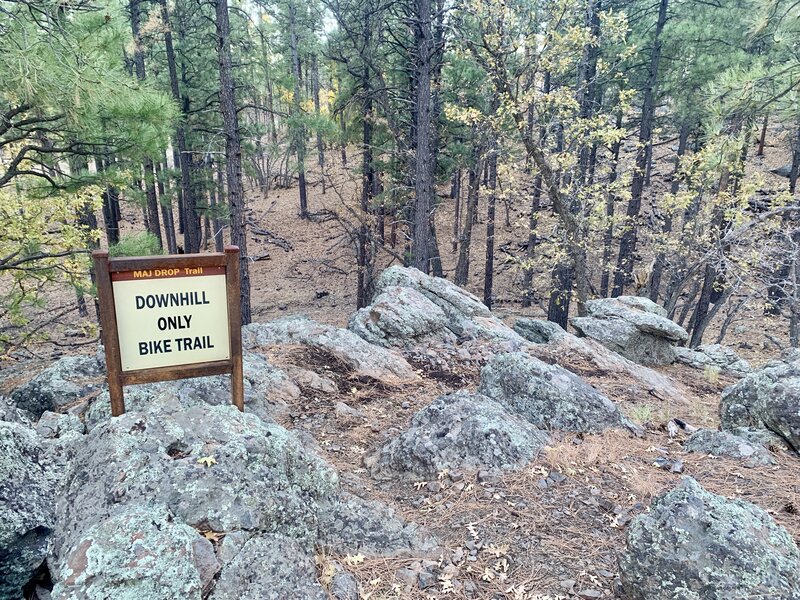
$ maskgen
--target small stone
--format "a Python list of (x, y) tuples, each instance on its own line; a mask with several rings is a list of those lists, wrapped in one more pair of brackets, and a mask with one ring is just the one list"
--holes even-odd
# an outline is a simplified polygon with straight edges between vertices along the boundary
[(353, 575), (347, 572), (341, 572), (334, 575), (331, 584), (331, 595), (334, 600), (359, 600), (358, 582)]
[(437, 577), (433, 574), (427, 571), (421, 571), (418, 576), (419, 585), (420, 589), (424, 590), (436, 586), (438, 581)]
[(578, 592), (578, 596), (587, 600), (594, 600), (602, 597), (602, 592), (592, 589), (585, 589), (587, 590), (582, 590)]
[(559, 582), (559, 586), (563, 589), (566, 590), (570, 590), (575, 586), (576, 582), (575, 580), (571, 579), (566, 579)]
[(411, 406), (410, 402), (406, 401), (404, 401), (401, 406), (403, 410), (404, 409), (409, 409)]
[(679, 460), (675, 460), (671, 467), (670, 471), (674, 473), (681, 473), (683, 472), (684, 464), (682, 460), (678, 459)]
[(417, 581), (417, 573), (411, 569), (407, 568), (400, 568), (395, 573), (396, 578), (410, 587), (415, 585)]

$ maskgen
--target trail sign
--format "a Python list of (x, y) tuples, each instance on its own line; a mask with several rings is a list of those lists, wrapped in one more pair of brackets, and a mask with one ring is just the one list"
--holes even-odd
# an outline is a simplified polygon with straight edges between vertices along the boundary
[(113, 416), (125, 413), (123, 385), (230, 373), (233, 403), (243, 411), (243, 384), (241, 342), (239, 251), (236, 246), (227, 246), (224, 253), (123, 258), (109, 258), (106, 251), (93, 251), (103, 340), (105, 349)]

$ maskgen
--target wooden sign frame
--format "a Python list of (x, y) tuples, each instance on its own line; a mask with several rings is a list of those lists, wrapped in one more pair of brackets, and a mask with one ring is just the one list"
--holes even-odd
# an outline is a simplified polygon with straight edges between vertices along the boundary
[[(231, 374), (232, 402), (240, 411), (244, 411), (244, 403), (241, 325), (239, 247), (235, 246), (226, 246), (223, 253), (138, 257), (110, 258), (107, 251), (95, 250), (92, 254), (95, 269), (102, 337), (105, 351), (112, 416), (119, 416), (125, 412), (123, 386), (222, 374)], [(125, 371), (122, 368), (117, 319), (112, 281), (112, 274), (153, 269), (192, 268), (197, 267), (221, 267), (225, 268), (230, 356), (225, 360)]]

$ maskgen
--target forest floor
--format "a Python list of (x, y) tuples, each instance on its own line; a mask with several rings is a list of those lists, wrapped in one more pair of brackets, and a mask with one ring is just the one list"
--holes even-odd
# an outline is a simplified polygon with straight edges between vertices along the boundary
[[(647, 427), (647, 436), (638, 439), (620, 431), (597, 435), (562, 435), (527, 468), (498, 476), (483, 473), (443, 473), (434, 481), (379, 483), (367, 477), (360, 460), (369, 451), (408, 425), (409, 418), (439, 395), (459, 389), (475, 389), (479, 373), (474, 365), (464, 365), (448, 375), (420, 370), (423, 382), (397, 390), (371, 386), (352, 379), (345, 368), (337, 363), (319, 364), (320, 358), (276, 348), (268, 351), (272, 364), (324, 368), (340, 391), (328, 395), (306, 389), (281, 424), (312, 434), (323, 457), (340, 471), (343, 487), (359, 495), (382, 500), (436, 535), (446, 550), (439, 556), (382, 558), (318, 555), (320, 580), (327, 586), (333, 573), (333, 560), (355, 575), (361, 585), (361, 599), (484, 598), (517, 600), (616, 597), (617, 557), (625, 542), (626, 523), (647, 507), (654, 496), (676, 484), (683, 475), (690, 475), (710, 491), (751, 501), (768, 511), (800, 544), (800, 465), (797, 458), (777, 453), (775, 467), (745, 468), (738, 461), (682, 452), (681, 435), (670, 437), (665, 423), (676, 416), (697, 427), (717, 427), (720, 393), (732, 380), (706, 377), (703, 372), (679, 365), (660, 370), (686, 387), (690, 394), (679, 407), (629, 393), (629, 382), (616, 379), (611, 397), (631, 419)], [(251, 264), (253, 321), (266, 321), (299, 312), (322, 322), (344, 327), (355, 308), (356, 284), (353, 249), (343, 219), (298, 219), (297, 188), (249, 194), (250, 223), (274, 235), (249, 234), (249, 255), (264, 257)], [(758, 366), (779, 353), (767, 335), (785, 344), (786, 321), (764, 315), (760, 307), (748, 306), (739, 313), (724, 342)], [(498, 250), (495, 280), (495, 311), (503, 318), (511, 315), (544, 316), (543, 303), (522, 310), (519, 301), (522, 272)], [(322, 196), (318, 173), (310, 172), (309, 206), (316, 215), (347, 214), (345, 206), (354, 203), (355, 186), (340, 168), (340, 195), (330, 189)], [(515, 248), (527, 238), (528, 199), (510, 205), (507, 227), (503, 202), (498, 204), (497, 248)], [(478, 225), (473, 232), (471, 272), (466, 289), (482, 297), (486, 207), (481, 201)], [(452, 251), (452, 201), (447, 201), (436, 212), (444, 272), (451, 275), (457, 257)], [(758, 162), (768, 189), (782, 189), (787, 181), (767, 171), (787, 163), (786, 145), (777, 136)], [(92, 337), (63, 337), (74, 327), (75, 319), (66, 319), (56, 340), (68, 347), (43, 345), (33, 354), (46, 361), (63, 353), (88, 351), (72, 342), (92, 347)], [(378, 255), (378, 270), (398, 262), (403, 249), (402, 241)], [(683, 461), (682, 475), (662, 469), (654, 462), (658, 457)], [(545, 299), (550, 276), (544, 271), (534, 279), (541, 299)], [(656, 172), (650, 194), (664, 193), (666, 173)], [(361, 414), (344, 417), (334, 409), (342, 401)], [(129, 211), (127, 230), (140, 230), (135, 211)], [(590, 383), (602, 383), (600, 374), (580, 373)], [(276, 237), (288, 242), (288, 251), (273, 243)], [(714, 341), (718, 325), (711, 325), (708, 341)], [(67, 291), (57, 302), (69, 302)], [(666, 153), (668, 144), (656, 150)]]

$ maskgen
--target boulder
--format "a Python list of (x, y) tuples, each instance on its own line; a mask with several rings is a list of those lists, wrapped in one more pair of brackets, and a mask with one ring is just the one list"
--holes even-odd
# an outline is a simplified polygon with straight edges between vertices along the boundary
[(351, 494), (343, 492), (321, 504), (319, 514), (319, 535), (318, 544), (341, 553), (389, 556), (417, 555), (433, 552), (437, 547), (436, 541), (421, 528), (400, 518), (392, 508), (377, 501), (366, 500)]
[[(161, 409), (161, 404), (168, 403), (186, 408), (201, 405), (228, 406), (232, 401), (229, 375), (217, 375), (156, 383), (126, 386), (124, 390), (126, 412), (147, 412)], [(263, 420), (270, 421), (288, 411), (287, 403), (297, 400), (301, 394), (300, 388), (280, 369), (271, 365), (264, 356), (251, 352), (243, 352), (243, 374), (245, 411), (256, 415)], [(93, 400), (87, 412), (85, 421), (89, 430), (111, 417), (110, 398), (106, 389)]]
[(646, 298), (626, 296), (616, 298), (600, 299), (589, 301), (586, 305), (588, 316), (571, 318), (570, 322), (581, 335), (594, 339), (623, 356), (637, 363), (645, 365), (665, 365), (675, 362), (675, 343), (688, 340), (688, 333), (681, 327), (667, 318), (663, 309)]
[(800, 552), (787, 531), (776, 524), (764, 510), (742, 500), (732, 500), (706, 491), (693, 479), (685, 478), (677, 487), (654, 500), (649, 512), (635, 517), (628, 528), (626, 549), (619, 562), (624, 597), (633, 600), (726, 600), (752, 598), (775, 600), (795, 600), (800, 597)]
[(224, 567), (214, 590), (209, 600), (327, 600), (327, 595), (316, 579), (316, 567), (313, 559), (297, 541), (288, 537), (273, 534), (257, 536), (247, 541), (231, 562)]
[(750, 467), (774, 465), (775, 461), (767, 449), (763, 446), (728, 432), (705, 429), (700, 429), (692, 434), (684, 443), (684, 449), (689, 452), (696, 452), (708, 454), (714, 456), (722, 456), (742, 460), (745, 466)]
[(501, 404), (508, 411), (523, 418), (537, 427), (545, 429), (596, 433), (609, 428), (629, 425), (615, 404), (576, 375), (559, 366), (549, 365), (534, 357), (520, 352), (494, 355), (482, 370), (479, 392)]
[(366, 458), (365, 464), (373, 476), (380, 478), (391, 477), (431, 477), (444, 470), (455, 470), (497, 467), (505, 469), (515, 469), (534, 459), (549, 439), (548, 435), (522, 419), (510, 414), (499, 404), (484, 396), (467, 392), (459, 392), (440, 397), (430, 405), (414, 415), (407, 430), (384, 445)]
[(158, 411), (145, 414), (131, 412), (105, 422), (94, 428), (72, 462), (66, 488), (58, 502), (55, 537), (56, 565), (63, 562), (62, 551), (82, 538), (87, 527), (133, 505), (147, 506), (155, 500), (162, 502), (177, 520), (190, 526), (221, 532), (237, 530), (252, 531), (275, 531), (310, 544), (317, 538), (318, 503), (336, 492), (338, 479), (336, 472), (301, 443), (294, 435), (277, 425), (263, 422), (251, 413), (241, 413), (232, 406), (198, 406), (187, 408), (167, 403)]
[[(490, 311), (479, 298), (443, 278), (432, 277), (414, 268), (397, 266), (392, 266), (382, 272), (375, 282), (376, 295), (372, 304), (355, 315), (350, 328), (368, 336), (386, 337), (394, 346), (406, 346), (419, 337), (442, 341), (450, 341), (455, 336), (463, 341), (476, 340), (493, 343), (510, 344), (515, 350), (524, 342), (523, 338)], [(411, 290), (402, 292), (403, 301), (392, 309), (388, 307), (399, 294), (399, 290)], [(375, 333), (377, 328), (383, 333)], [(377, 314), (372, 310), (377, 307)], [(418, 314), (422, 310), (424, 315)]]
[(448, 320), (443, 310), (416, 289), (408, 287), (391, 286), (386, 288), (372, 300), (371, 304), (353, 314), (348, 325), (348, 329), (370, 343), (385, 347), (405, 347), (433, 341), (440, 342), (454, 342), (456, 337), (447, 326)]
[(524, 318), (518, 318), (514, 326), (515, 330), (532, 342), (525, 348), (526, 352), (550, 364), (566, 364), (571, 372), (588, 377), (604, 376), (597, 385), (605, 385), (609, 387), (607, 393), (619, 393), (610, 387), (620, 381), (630, 382), (633, 387), (633, 393), (638, 397), (650, 395), (661, 400), (682, 404), (686, 403), (686, 392), (667, 377), (647, 367), (637, 364), (590, 338), (579, 338), (565, 331), (555, 324), (550, 322)]
[(42, 442), (32, 430), (22, 425), (0, 421), (0, 566), (0, 598), (22, 598), (22, 590), (46, 558), (48, 543), (54, 522), (54, 505), (57, 488), (54, 474), (50, 468)]
[(328, 325), (318, 323), (305, 317), (295, 316), (281, 319), (265, 324), (251, 324), (243, 327), (243, 346), (251, 351), (261, 346), (284, 344), (304, 345), (324, 353), (347, 366), (355, 376), (370, 379), (386, 385), (394, 386), (418, 382), (419, 377), (409, 363), (397, 353), (367, 342), (353, 332)]
[(520, 317), (515, 320), (513, 329), (524, 338), (529, 341), (536, 344), (544, 344), (557, 341), (571, 335), (556, 323), (549, 321), (530, 318)]
[(730, 348), (717, 344), (709, 344), (692, 349), (681, 347), (676, 348), (677, 361), (697, 369), (713, 368), (724, 374), (736, 377), (744, 377), (752, 371), (748, 362), (737, 355), (735, 351)]
[(46, 411), (56, 411), (73, 403), (102, 388), (105, 382), (105, 362), (103, 353), (92, 355), (70, 356), (61, 358), (10, 393), (10, 397), (17, 407), (31, 413), (36, 419)]
[[(250, 540), (272, 534), (294, 542), (274, 542), (292, 556), (296, 545), (307, 556), (314, 546), (329, 547), (333, 552), (348, 551), (355, 545), (382, 555), (433, 548), (436, 543), (415, 526), (404, 521), (382, 504), (363, 502), (340, 491), (337, 472), (310, 449), (311, 444), (274, 423), (266, 423), (250, 412), (241, 413), (234, 407), (200, 403), (186, 407), (175, 397), (151, 402), (146, 412), (131, 412), (99, 423), (85, 436), (69, 465), (64, 491), (59, 494), (50, 560), (52, 572), (69, 597), (88, 597), (91, 581), (100, 581), (96, 597), (128, 598), (122, 592), (116, 593), (98, 571), (101, 565), (119, 581), (146, 571), (130, 571), (131, 540), (141, 540), (160, 548), (159, 522), (181, 525), (175, 536), (170, 526), (163, 530), (179, 546), (164, 546), (164, 561), (147, 561), (155, 582), (175, 568), (173, 587), (165, 586), (164, 596), (154, 592), (154, 598), (196, 597), (207, 592), (205, 574), (223, 568), (219, 581), (226, 580), (215, 597), (250, 597), (247, 586), (235, 590), (256, 555), (266, 560), (273, 554), (262, 554), (263, 544), (253, 547), (254, 555), (239, 559)], [(213, 553), (200, 560), (196, 543), (190, 555), (184, 533), (197, 530), (225, 540), (216, 559)], [(81, 547), (97, 549), (98, 562), (80, 568), (91, 575), (70, 577), (81, 560)], [(257, 565), (264, 586), (269, 586), (266, 570), (277, 574), (287, 566), (282, 562)], [(153, 527), (136, 515), (147, 515), (154, 504), (164, 507)], [(130, 597), (147, 597), (145, 582)], [(298, 581), (305, 580), (307, 570), (298, 562)], [(174, 566), (167, 559), (170, 552), (177, 552)], [(288, 597), (277, 587), (277, 597)], [(174, 585), (186, 590), (176, 594)], [(112, 538), (115, 528), (122, 533)]]
[(763, 368), (751, 373), (734, 385), (724, 390), (720, 406), (720, 416), (722, 428), (728, 430), (743, 427), (768, 430), (783, 438), (795, 452), (800, 451), (800, 356), (793, 354), (782, 360), (772, 361)]
[(116, 600), (171, 600), (181, 598), (201, 600), (213, 582), (213, 578), (219, 569), (212, 544), (196, 530), (186, 525), (175, 522), (167, 509), (162, 506), (150, 504), (140, 507), (127, 507), (115, 515), (94, 524), (74, 540), (67, 551), (62, 549), (63, 559), (55, 576), (54, 598), (112, 598)]

